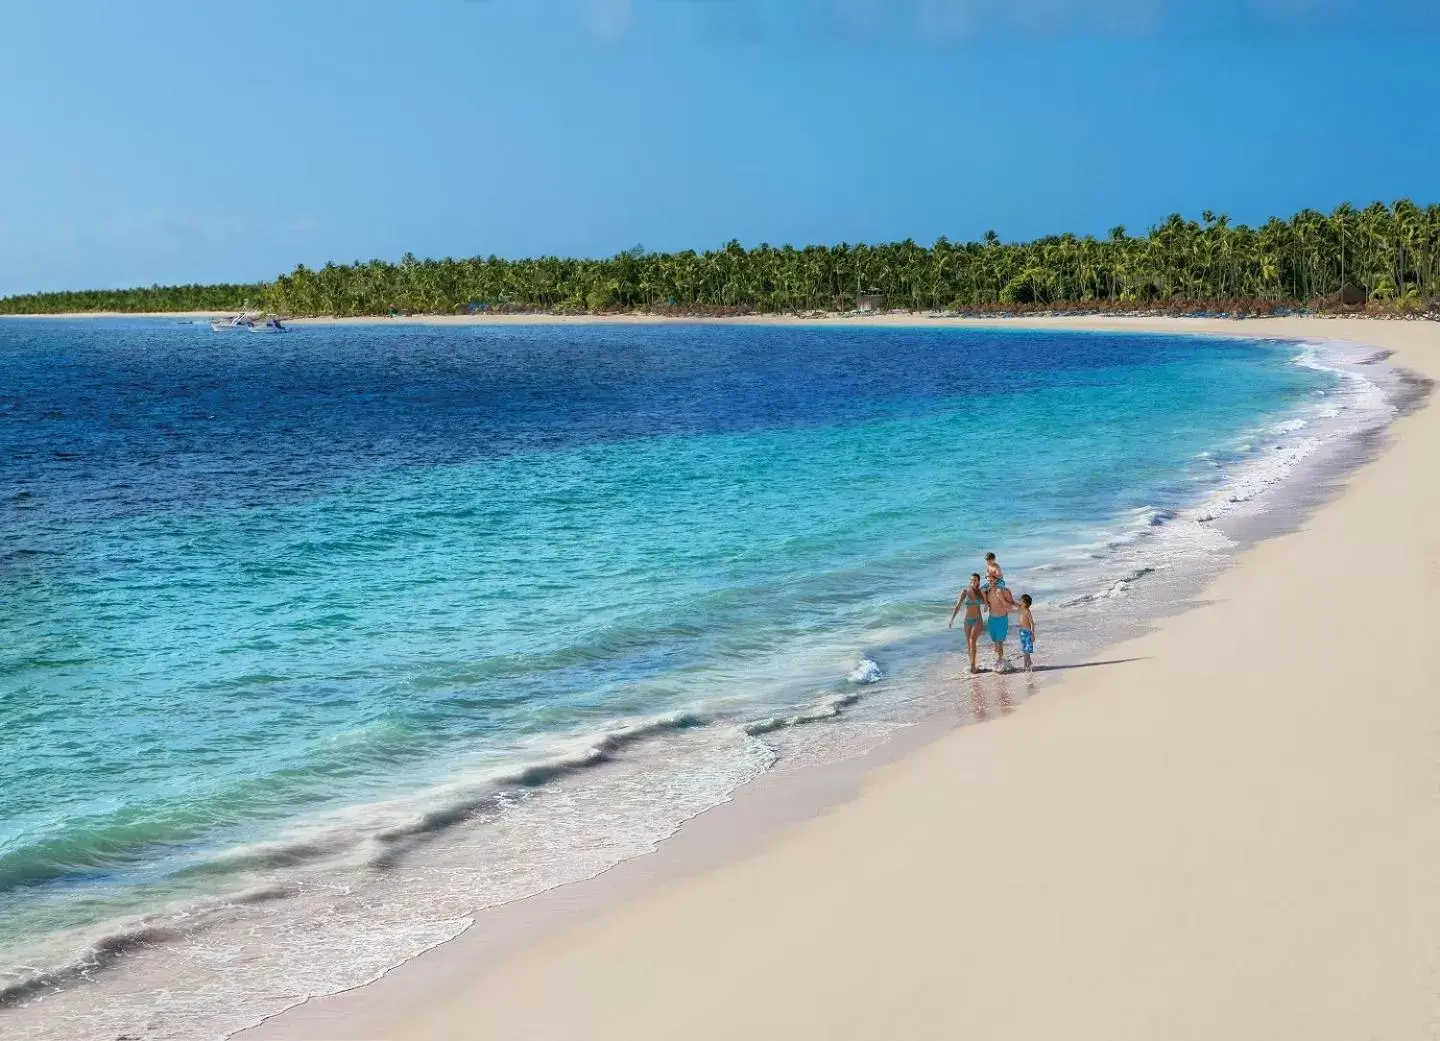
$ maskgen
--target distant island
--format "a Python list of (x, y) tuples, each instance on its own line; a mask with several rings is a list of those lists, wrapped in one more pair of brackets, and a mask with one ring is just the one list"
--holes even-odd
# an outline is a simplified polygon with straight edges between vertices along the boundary
[(637, 247), (607, 259), (471, 257), (421, 260), (408, 253), (397, 263), (376, 260), (311, 269), (302, 265), (270, 282), (36, 293), (0, 298), (0, 314), (196, 312), (256, 309), (288, 316), (376, 316), (404, 314), (649, 312), (663, 314), (716, 315), (887, 310), (980, 312), (1122, 310), (1259, 314), (1298, 309), (1374, 311), (1388, 313), (1440, 312), (1440, 206), (1403, 200), (1359, 209), (1344, 203), (1328, 215), (1310, 209), (1252, 228), (1206, 210), (1199, 223), (1174, 214), (1139, 237), (1117, 225), (1105, 239), (1067, 234), (1008, 244), (991, 231), (980, 242), (954, 243), (943, 237), (928, 247), (909, 240), (892, 244), (746, 248), (734, 240), (716, 251), (656, 253)]

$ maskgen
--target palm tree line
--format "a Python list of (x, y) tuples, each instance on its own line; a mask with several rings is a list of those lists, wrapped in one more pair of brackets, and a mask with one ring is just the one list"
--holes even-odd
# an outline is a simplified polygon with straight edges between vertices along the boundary
[(120, 289), (67, 291), (17, 295), (0, 298), (0, 314), (47, 314), (114, 311), (127, 313), (150, 312), (217, 311), (233, 310), (251, 302), (258, 303), (264, 292), (264, 284), (193, 284), (174, 286), (156, 286)]
[(1440, 307), (1440, 206), (1401, 201), (1358, 209), (1345, 203), (1327, 215), (1311, 209), (1252, 228), (1206, 210), (1199, 223), (1174, 214), (1138, 237), (1117, 226), (1104, 238), (1067, 234), (1008, 244), (991, 231), (979, 242), (954, 243), (943, 237), (928, 248), (911, 240), (892, 244), (745, 248), (734, 240), (719, 250), (652, 253), (637, 247), (607, 259), (473, 257), (422, 261), (407, 253), (398, 264), (377, 260), (296, 269), (260, 285), (153, 287), (148, 289), (38, 294), (0, 299), (0, 313), (53, 313), (61, 311), (223, 310), (251, 306), (287, 315), (360, 316), (394, 313), (453, 313), (471, 310), (583, 312), (636, 311), (707, 313), (842, 311), (864, 305), (913, 310), (1184, 309), (1203, 307), (1260, 312), (1285, 307), (1329, 308), (1346, 306), (1408, 311)]

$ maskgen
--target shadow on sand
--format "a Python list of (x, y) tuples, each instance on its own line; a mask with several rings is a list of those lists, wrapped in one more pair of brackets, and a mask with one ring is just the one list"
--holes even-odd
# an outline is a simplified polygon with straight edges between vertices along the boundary
[(1037, 673), (1041, 672), (1062, 671), (1097, 667), (1121, 665), (1139, 661), (1148, 660), (1148, 657), (1134, 657), (1130, 658), (1063, 665), (1035, 665), (1033, 671)]

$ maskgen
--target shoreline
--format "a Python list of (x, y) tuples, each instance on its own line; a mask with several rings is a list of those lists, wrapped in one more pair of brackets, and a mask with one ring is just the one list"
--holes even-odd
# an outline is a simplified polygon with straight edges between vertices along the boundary
[[(1190, 326), (1200, 323), (1236, 326), (1240, 323), (1305, 322), (1440, 322), (1440, 315), (1427, 312), (1411, 314), (1321, 312), (1292, 316), (1211, 316), (1168, 314), (1158, 311), (1139, 309), (1131, 311), (1005, 313), (966, 315), (944, 312), (903, 311), (790, 313), (755, 313), (735, 315), (663, 314), (644, 312), (565, 314), (545, 312), (508, 313), (335, 316), (298, 316), (281, 318), (287, 326), (444, 326), (587, 325), (693, 325), (698, 324), (792, 326), (925, 327), (1015, 325), (1041, 323), (1034, 328), (1057, 327), (1072, 323), (1180, 323)], [(236, 311), (123, 312), (119, 311), (1, 314), (0, 319), (44, 320), (123, 319), (213, 319), (233, 316)]]
[[(526, 988), (585, 986), (595, 964), (578, 956), (604, 939), (629, 956), (645, 957), (633, 944), (639, 928), (660, 928), (648, 909), (671, 900), (734, 943), (726, 905), (715, 905), (699, 896), (758, 871), (803, 903), (785, 863), (796, 858), (813, 862), (817, 839), (847, 821), (863, 835), (895, 827), (881, 810), (882, 792), (912, 782), (917, 773), (960, 769), (955, 745), (1013, 744), (988, 732), (1045, 729), (1053, 723), (1024, 722), (1032, 716), (1050, 721), (1075, 696), (1120, 697), (1104, 684), (1120, 667), (1153, 669), (1145, 647), (1195, 623), (1186, 620), (1216, 610), (1210, 591), (1234, 582), (1240, 560), (1274, 557), (1279, 547), (1309, 534), (1303, 516), (1301, 531), (1265, 540), (1235, 556), (1189, 612), (1163, 619), (1148, 632), (1106, 650), (1107, 668), (1046, 678), (1040, 703), (1011, 719), (950, 734), (920, 726), (894, 734), (881, 749), (855, 759), (809, 768), (799, 781), (768, 774), (740, 789), (730, 800), (687, 822), (653, 854), (633, 858), (592, 878), (476, 914), (467, 931), (388, 972), (374, 983), (295, 1006), (234, 1037), (293, 1039), (327, 1036), (417, 1038), (466, 1035), (458, 1026)], [(1333, 340), (1333, 320), (1278, 319), (1249, 321), (1182, 319), (996, 319), (983, 322), (914, 318), (906, 323), (866, 317), (853, 325), (997, 325), (1215, 334)], [(1352, 339), (1397, 351), (1396, 363), (1432, 378), (1440, 373), (1440, 354), (1424, 357), (1414, 333), (1440, 351), (1440, 335), (1423, 336), (1425, 325), (1390, 327), (1367, 321)], [(652, 1018), (657, 1037), (682, 1029), (703, 996), (679, 982), (656, 1000)], [(1309, 519), (1317, 524), (1353, 499), (1353, 485), (1392, 456), (1403, 441), (1394, 427), (1427, 417), (1431, 410), (1422, 406), (1416, 415), (1398, 418), (1387, 436), (1390, 448), (1344, 480), (1345, 489)], [(578, 1029), (620, 1025), (600, 1015), (604, 995), (591, 995), (601, 1004), (586, 1015), (555, 1010), (553, 1037)], [(939, 1017), (915, 1028), (922, 1037), (981, 1023), (949, 1020)], [(766, 1022), (795, 1013), (793, 998), (772, 994)], [(1022, 765), (1001, 759), (990, 762), (987, 784), (1006, 779)], [(673, 952), (681, 962), (703, 955), (696, 943), (671, 936)], [(622, 993), (639, 983), (602, 965), (599, 972)], [(901, 928), (890, 939), (908, 946), (915, 938)], [(866, 890), (860, 894), (867, 904), (882, 893)], [(513, 1029), (523, 1029), (517, 1006)], [(792, 789), (776, 796), (777, 783)], [(1019, 748), (1021, 760), (1035, 753)]]

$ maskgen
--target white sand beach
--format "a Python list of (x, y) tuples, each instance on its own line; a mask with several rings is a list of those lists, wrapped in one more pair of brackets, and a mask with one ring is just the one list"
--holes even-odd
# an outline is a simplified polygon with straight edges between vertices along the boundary
[[(871, 771), (839, 806), (784, 811), (752, 797), (711, 813), (809, 819), (755, 827), (760, 839), (715, 843), (654, 882), (613, 884), (604, 900), (551, 894), (538, 915), (483, 918), (469, 933), (356, 992), (313, 1001), (240, 1036), (249, 1038), (530, 1039), (926, 1038), (1285, 1041), (1433, 1038), (1440, 1035), (1440, 664), (1433, 631), (1440, 575), (1440, 413), (1433, 401), (1393, 424), (1386, 447), (1298, 529), (1242, 552), (1190, 610), (1099, 656), (1107, 664), (1050, 677), (1025, 711), (953, 732)], [(1346, 340), (1392, 349), (1396, 365), (1440, 378), (1440, 323), (1309, 319), (1248, 321), (1057, 319), (1028, 323), (1049, 328), (1137, 329)]]

